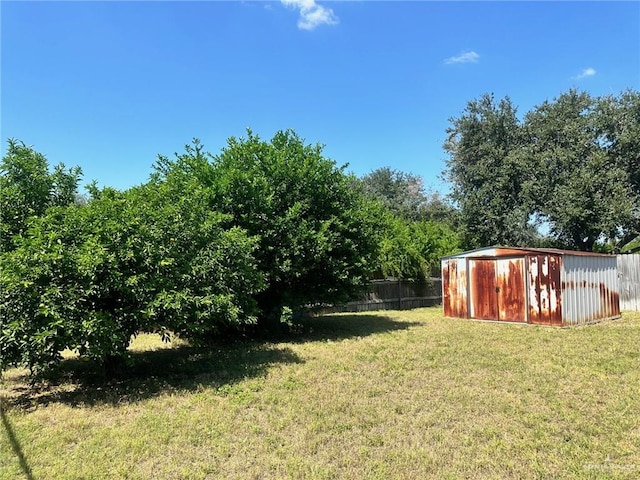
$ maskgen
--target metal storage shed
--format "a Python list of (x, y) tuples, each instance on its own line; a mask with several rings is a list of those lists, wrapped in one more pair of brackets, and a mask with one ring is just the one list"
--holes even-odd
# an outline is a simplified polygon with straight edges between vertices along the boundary
[(443, 307), (445, 316), (454, 317), (560, 326), (580, 325), (620, 317), (620, 307), (616, 257), (611, 255), (553, 249), (531, 248), (488, 247), (442, 258)]

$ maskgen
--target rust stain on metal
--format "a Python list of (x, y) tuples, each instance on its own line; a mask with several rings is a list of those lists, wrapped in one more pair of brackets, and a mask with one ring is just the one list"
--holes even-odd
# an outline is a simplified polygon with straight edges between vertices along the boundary
[(620, 315), (619, 300), (619, 294), (607, 288), (605, 284), (601, 283), (599, 285), (600, 297), (602, 306), (599, 318), (610, 317)]
[(577, 325), (608, 318), (614, 318), (620, 316), (620, 301), (616, 273), (611, 267), (611, 256), (579, 254), (575, 252), (546, 249), (527, 249), (492, 247), (443, 260), (443, 299), (445, 315), (469, 318), (559, 326), (566, 325)]
[(442, 275), (443, 285), (443, 304), (445, 316), (467, 318), (466, 291), (466, 275), (464, 269), (459, 269), (457, 260), (450, 260), (443, 263)]
[(526, 300), (525, 291), (524, 260), (520, 258), (472, 259), (470, 263), (470, 299), (471, 309), (470, 316), (477, 319), (516, 322), (526, 322)]
[(541, 319), (540, 304), (540, 297), (541, 289), (539, 277), (539, 256), (532, 256), (527, 259), (527, 269), (529, 277), (529, 322), (534, 323), (540, 323)]
[(562, 325), (562, 317), (561, 272), (561, 257), (554, 255), (548, 255), (549, 269), (547, 283), (547, 287), (549, 290), (549, 299), (550, 303), (549, 314), (549, 321), (551, 325)]
[(530, 288), (529, 291), (529, 322), (533, 324), (548, 325), (562, 325), (561, 290), (565, 286), (560, 283), (560, 258), (556, 256), (546, 255), (532, 255), (527, 258), (528, 271)]
[(612, 298), (613, 303), (612, 316), (619, 316), (621, 315), (620, 302), (619, 293), (617, 292), (611, 292)]
[(468, 287), (467, 282), (467, 275), (466, 270), (463, 269), (459, 271), (457, 288), (459, 293), (457, 297), (455, 306), (459, 316), (466, 318), (468, 317), (467, 296)]
[(443, 304), (445, 316), (456, 317), (457, 313), (453, 307), (453, 303), (458, 295), (457, 289), (455, 287), (455, 281), (457, 276), (456, 261), (448, 261), (443, 264), (442, 274), (443, 296)]
[(499, 312), (498, 319), (502, 321), (521, 322), (526, 322), (525, 309), (525, 284), (523, 268), (525, 262), (521, 259), (509, 259), (507, 260), (497, 260), (498, 269), (497, 286), (496, 292)]
[(442, 263), (441, 279), (442, 277), (442, 285), (443, 293), (442, 291), (443, 302), (444, 316), (453, 316), (451, 309), (451, 303), (452, 295), (450, 283), (450, 277), (449, 273), (450, 269), (448, 261)]
[(611, 310), (611, 300), (608, 289), (606, 287), (603, 283), (599, 283), (598, 288), (600, 295), (600, 300), (601, 310), (600, 314), (607, 315)]

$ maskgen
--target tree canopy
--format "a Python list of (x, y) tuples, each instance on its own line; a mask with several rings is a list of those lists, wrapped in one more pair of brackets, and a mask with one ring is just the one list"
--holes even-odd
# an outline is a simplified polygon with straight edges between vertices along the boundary
[(453, 225), (456, 221), (456, 213), (453, 207), (440, 194), (426, 191), (424, 185), (424, 181), (421, 176), (388, 167), (382, 167), (372, 171), (358, 179), (358, 185), (366, 197), (381, 202), (384, 207), (397, 216), (410, 220), (425, 220), (443, 222)]
[(518, 118), (516, 109), (508, 97), (498, 102), (489, 94), (469, 103), (460, 117), (452, 119), (445, 148), (449, 155), (445, 176), (453, 185), (451, 196), (460, 210), (461, 229), (468, 248), (498, 244), (520, 246), (530, 246), (547, 242), (570, 249), (591, 250), (599, 244), (621, 249), (640, 234), (640, 199), (638, 183), (640, 144), (637, 137), (640, 114), (640, 95), (631, 89), (618, 96), (593, 97), (585, 93), (571, 90), (550, 101), (545, 101), (525, 114), (522, 121)]
[(480, 99), (469, 102), (463, 114), (458, 118), (450, 120), (452, 125), (447, 131), (448, 137), (444, 147), (449, 154), (445, 178), (452, 183), (451, 197), (459, 209), (460, 226), (466, 247), (471, 248), (485, 245), (506, 244), (517, 246), (530, 243), (535, 234), (534, 229), (530, 222), (531, 208), (522, 187), (528, 173), (528, 161), (520, 154), (523, 143), (522, 126), (516, 115), (517, 110), (508, 97), (496, 103), (492, 95), (485, 94)]
[(381, 278), (391, 277), (417, 279), (422, 280), (430, 277), (439, 275), (441, 257), (460, 252), (460, 237), (447, 223), (421, 220), (415, 221), (398, 216), (387, 210), (380, 212), (379, 217), (381, 221), (380, 225), (382, 237), (380, 243), (378, 256), (374, 273), (376, 277)]

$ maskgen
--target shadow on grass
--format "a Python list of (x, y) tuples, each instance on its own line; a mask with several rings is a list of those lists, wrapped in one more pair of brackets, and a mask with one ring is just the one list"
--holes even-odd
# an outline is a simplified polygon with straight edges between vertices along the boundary
[(230, 338), (207, 347), (180, 346), (146, 351), (130, 351), (127, 362), (112, 379), (106, 379), (103, 370), (87, 359), (75, 358), (67, 359), (43, 381), (30, 385), (27, 376), (13, 379), (4, 403), (15, 408), (31, 408), (52, 403), (62, 403), (74, 406), (134, 402), (170, 392), (195, 391), (202, 388), (219, 388), (235, 384), (245, 379), (263, 376), (271, 366), (280, 364), (303, 363), (302, 359), (286, 345), (306, 342), (335, 341), (410, 328), (417, 323), (395, 321), (383, 315), (326, 315), (302, 318), (290, 332), (269, 333), (240, 339)]
[(364, 337), (374, 334), (394, 331), (405, 330), (420, 324), (420, 322), (398, 322), (382, 314), (353, 315), (345, 314), (329, 314), (316, 317), (306, 317), (299, 320), (294, 332), (283, 338), (283, 340), (295, 343), (313, 341), (334, 341), (357, 337)]
[(237, 383), (245, 379), (263, 376), (271, 365), (286, 363), (298, 363), (302, 361), (291, 349), (253, 342), (239, 342), (228, 346), (216, 345), (206, 348), (198, 348), (185, 345), (155, 350), (129, 352), (127, 361), (112, 378), (106, 378), (103, 369), (94, 362), (83, 358), (70, 358), (63, 361), (58, 368), (43, 379), (31, 385), (27, 376), (15, 379), (16, 385), (12, 388), (7, 384), (10, 390), (5, 397), (5, 405), (27, 409), (52, 403), (62, 403), (74, 406), (106, 404), (116, 404), (141, 401), (164, 393), (190, 391), (195, 391), (202, 388), (216, 388)]

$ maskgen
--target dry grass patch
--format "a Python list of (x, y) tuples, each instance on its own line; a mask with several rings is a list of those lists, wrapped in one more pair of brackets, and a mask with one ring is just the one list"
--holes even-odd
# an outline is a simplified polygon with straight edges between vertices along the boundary
[(234, 343), (203, 352), (183, 344), (163, 345), (152, 336), (141, 336), (133, 343), (133, 366), (121, 379), (104, 384), (92, 376), (91, 367), (71, 358), (58, 378), (33, 390), (25, 382), (24, 371), (7, 371), (2, 382), (4, 435), (0, 436), (0, 479), (20, 478), (55, 479), (150, 478), (175, 479), (365, 478), (369, 479), (480, 478), (640, 478), (640, 314), (625, 314), (622, 319), (568, 330), (443, 319), (439, 308), (361, 315), (334, 315), (307, 320), (302, 332), (286, 340)]

